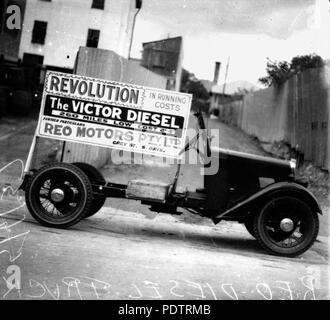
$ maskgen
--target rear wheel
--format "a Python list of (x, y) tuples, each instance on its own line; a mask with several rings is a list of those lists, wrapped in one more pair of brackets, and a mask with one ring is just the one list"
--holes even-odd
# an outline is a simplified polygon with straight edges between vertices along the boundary
[(46, 226), (60, 228), (65, 228), (73, 225), (80, 221), (90, 209), (93, 198), (92, 187), (88, 178), (82, 170), (72, 165), (64, 163), (53, 163), (45, 166), (38, 170), (29, 181), (26, 189), (25, 196), (26, 204), (32, 216), (40, 223)]
[[(86, 163), (78, 162), (72, 164), (76, 166), (79, 168), (87, 175), (89, 179), (92, 184), (97, 184), (104, 185), (106, 182), (102, 174), (93, 166)], [(90, 210), (87, 212), (84, 218), (87, 218), (92, 216), (98, 212), (103, 206), (106, 200), (106, 197), (102, 196), (96, 196), (98, 197), (94, 197)]]
[(262, 247), (272, 254), (290, 257), (296, 256), (303, 253), (312, 246), (318, 234), (319, 224), (317, 213), (313, 211), (307, 203), (295, 197), (287, 196), (273, 198), (265, 204), (260, 213), (255, 216), (253, 226), (255, 236)]

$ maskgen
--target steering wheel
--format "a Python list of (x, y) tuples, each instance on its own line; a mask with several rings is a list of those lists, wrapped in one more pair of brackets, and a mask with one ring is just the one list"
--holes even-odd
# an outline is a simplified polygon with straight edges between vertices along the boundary
[[(199, 126), (198, 132), (195, 137), (190, 140), (180, 152), (179, 154), (183, 154), (182, 153), (187, 151), (191, 148), (195, 149), (204, 165), (207, 164), (207, 160), (209, 160), (211, 153), (210, 143), (207, 131), (203, 117), (201, 111), (197, 112), (193, 114), (196, 118), (197, 116), (198, 124), (198, 128)], [(197, 145), (199, 141), (200, 136), (202, 136), (203, 151), (200, 150), (198, 145), (196, 146)]]
[[(200, 152), (202, 151), (196, 149), (199, 154), (201, 154), (204, 159), (207, 157), (209, 158), (211, 156), (211, 152), (210, 143), (207, 130), (202, 113), (201, 111), (193, 113), (195, 117), (197, 117), (199, 128), (200, 129), (199, 132), (202, 131), (201, 135), (200, 133), (198, 134), (202, 136), (203, 146), (204, 152)], [(205, 155), (206, 153), (206, 157)]]

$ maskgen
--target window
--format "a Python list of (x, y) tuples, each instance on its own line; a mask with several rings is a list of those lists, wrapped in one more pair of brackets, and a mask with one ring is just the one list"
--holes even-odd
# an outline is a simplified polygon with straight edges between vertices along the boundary
[(153, 57), (153, 67), (164, 68), (166, 67), (167, 57), (165, 52), (159, 51), (155, 51)]
[(32, 66), (41, 65), (43, 64), (44, 56), (40, 55), (32, 54), (28, 53), (24, 53), (23, 56), (23, 65), (26, 66)]
[(98, 9), (102, 9), (103, 11), (104, 7), (104, 4), (105, 0), (93, 0), (92, 3), (92, 8)]
[(47, 22), (41, 21), (36, 21), (38, 20), (34, 21), (34, 25), (32, 35), (32, 39), (31, 41), (32, 43), (43, 44), (45, 43), (46, 32), (47, 28)]
[(92, 29), (88, 29), (88, 34), (86, 46), (89, 47), (97, 48), (98, 46), (100, 31), (98, 30)]

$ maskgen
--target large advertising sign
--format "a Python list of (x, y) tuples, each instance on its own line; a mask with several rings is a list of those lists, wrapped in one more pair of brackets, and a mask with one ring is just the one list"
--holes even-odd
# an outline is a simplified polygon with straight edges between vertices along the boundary
[(47, 71), (45, 79), (45, 83), (37, 134), (38, 136), (99, 146), (172, 158), (178, 158), (180, 150), (184, 145), (190, 110), (192, 95), (184, 93), (110, 81), (76, 75)]

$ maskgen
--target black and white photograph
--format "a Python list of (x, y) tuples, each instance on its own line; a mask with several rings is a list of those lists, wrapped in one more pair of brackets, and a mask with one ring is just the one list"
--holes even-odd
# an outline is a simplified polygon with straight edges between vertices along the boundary
[(221, 301), (242, 300), (330, 300), (329, 262), (330, 160), (330, 0), (0, 0), (0, 301), (85, 300), (116, 302), (111, 312), (114, 318), (155, 317), (170, 319), (175, 316), (213, 318)]

